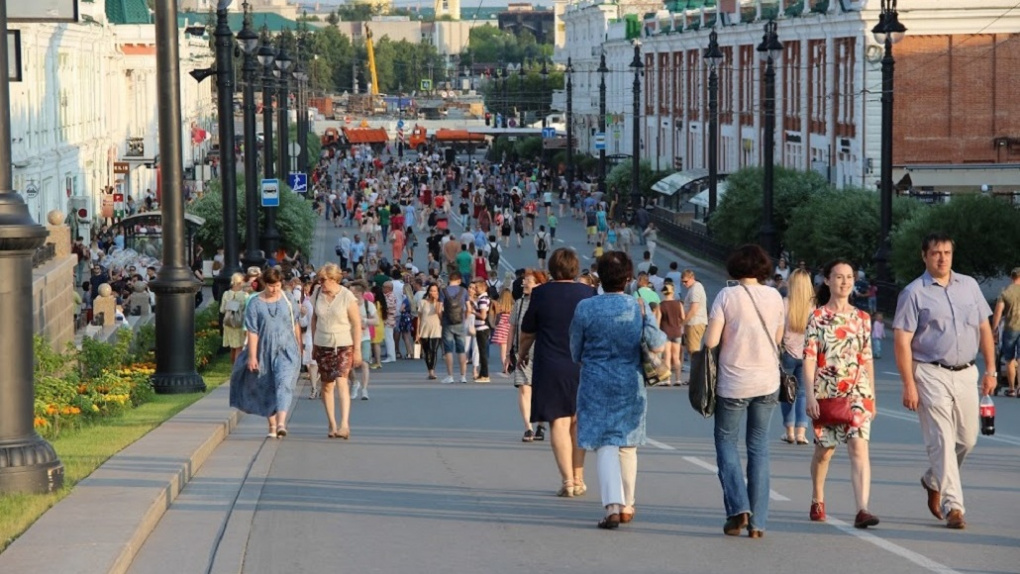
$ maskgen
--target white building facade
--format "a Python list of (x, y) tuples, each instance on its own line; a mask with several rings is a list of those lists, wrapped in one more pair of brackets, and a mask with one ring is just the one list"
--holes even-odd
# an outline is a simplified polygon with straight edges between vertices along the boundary
[[(111, 187), (140, 201), (146, 189), (157, 190), (158, 138), (154, 25), (110, 25), (99, 3), (81, 3), (82, 21), (76, 24), (20, 24), (23, 81), (11, 83), (11, 122), (14, 188), (23, 194), (33, 217), (41, 223), (52, 209), (70, 212), (71, 205), (83, 201), (95, 219), (112, 209)], [(185, 169), (202, 160), (211, 141), (198, 142), (191, 137), (194, 129), (210, 132), (215, 112), (211, 82), (196, 83), (185, 73), (191, 69), (210, 66), (212, 59), (207, 40), (182, 33), (180, 37), (182, 116), (182, 155)]]

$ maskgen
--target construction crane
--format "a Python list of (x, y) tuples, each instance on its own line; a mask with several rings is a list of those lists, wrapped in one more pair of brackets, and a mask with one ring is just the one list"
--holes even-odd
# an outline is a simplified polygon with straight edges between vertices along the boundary
[(371, 80), (370, 91), (370, 95), (374, 97), (379, 95), (378, 79), (375, 60), (372, 33), (367, 24), (365, 24), (366, 44), (369, 71)]

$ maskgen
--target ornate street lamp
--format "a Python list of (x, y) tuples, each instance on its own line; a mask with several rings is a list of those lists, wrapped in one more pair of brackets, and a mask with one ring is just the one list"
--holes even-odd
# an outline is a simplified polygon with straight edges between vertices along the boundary
[(277, 110), (278, 127), (277, 131), (279, 164), (278, 169), (278, 177), (285, 180), (291, 169), (289, 153), (289, 129), (288, 125), (289, 87), (289, 82), (294, 63), (287, 52), (282, 35), (279, 42), (279, 49), (274, 64), (276, 68), (273, 72), (278, 81)]
[[(892, 220), (892, 206), (893, 190), (892, 173), (893, 151), (893, 114), (894, 62), (892, 46), (903, 38), (907, 28), (899, 21), (895, 0), (882, 0), (881, 11), (879, 21), (872, 31), (876, 42), (884, 46), (884, 56), (882, 60), (881, 135), (880, 210), (880, 225), (879, 246), (875, 258), (877, 274), (880, 281), (889, 284), (892, 280), (889, 259), (891, 250), (890, 235)], [(880, 287), (880, 292), (891, 293), (890, 289)]]
[(759, 242), (769, 255), (774, 258), (778, 256), (773, 218), (774, 153), (775, 141), (775, 64), (782, 54), (783, 46), (776, 33), (777, 25), (773, 19), (766, 23), (762, 41), (757, 48), (760, 56), (765, 62), (764, 83), (765, 87), (764, 106), (764, 153), (763, 216)]
[(238, 259), (237, 211), (235, 138), (233, 122), (233, 103), (232, 99), (234, 74), (233, 63), (233, 35), (229, 27), (228, 12), (224, 6), (217, 10), (215, 32), (215, 67), (191, 70), (190, 75), (199, 82), (212, 75), (216, 75), (217, 108), (220, 149), (220, 175), (223, 216), (223, 238), (224, 262), (222, 268), (214, 279), (214, 299), (219, 300), (221, 294), (229, 288), (230, 278), (235, 272), (239, 272)]
[[(48, 230), (33, 220), (22, 197), (13, 187), (10, 103), (10, 88), (8, 80), (8, 42), (0, 42), (0, 274), (4, 282), (4, 292), (0, 300), (0, 348), (5, 353), (0, 365), (0, 487), (0, 493), (49, 493), (60, 489), (63, 485), (64, 467), (51, 444), (37, 433), (34, 426), (33, 298), (32, 257), (36, 250), (46, 242)], [(7, 31), (7, 4), (0, 1), (0, 34)]]
[(273, 150), (273, 88), (274, 82), (273, 65), (276, 55), (267, 27), (262, 29), (261, 46), (256, 54), (258, 62), (263, 68), (262, 84), (263, 122), (263, 178), (270, 179), (274, 177)]
[[(545, 99), (548, 94), (548, 82), (549, 72), (546, 59), (543, 57), (540, 73), (542, 80), (542, 101), (540, 105), (541, 123), (543, 129), (547, 127), (547, 118), (549, 110), (551, 106)], [(543, 140), (542, 153), (542, 160), (543, 170), (548, 163), (548, 154), (547, 145), (548, 141)]]
[(634, 56), (630, 66), (634, 71), (633, 88), (633, 127), (632, 152), (632, 166), (630, 200), (630, 210), (637, 210), (640, 206), (639, 174), (640, 170), (640, 128), (641, 112), (640, 108), (641, 88), (641, 76), (644, 65), (641, 59), (641, 41), (636, 38), (633, 42)]
[[(156, 64), (160, 164), (162, 243), (162, 263), (155, 280), (149, 283), (156, 299), (155, 322), (156, 368), (151, 380), (155, 392), (162, 394), (203, 392), (207, 387), (195, 367), (195, 293), (202, 287), (187, 264), (184, 210), (181, 119), (180, 60), (176, 6), (174, 1), (156, 2), (155, 19)], [(222, 150), (224, 155), (233, 155), (233, 147)], [(225, 117), (232, 118), (232, 103), (230, 111)], [(225, 7), (218, 11), (225, 13)]]
[(705, 49), (703, 57), (709, 69), (709, 148), (708, 153), (709, 175), (709, 195), (708, 216), (711, 216), (717, 207), (718, 167), (718, 80), (717, 68), (724, 58), (717, 41), (717, 32), (713, 29), (709, 36), (709, 46)]
[(572, 59), (568, 57), (565, 73), (566, 79), (566, 104), (567, 160), (566, 172), (567, 180), (567, 189), (568, 195), (573, 192), (574, 167), (573, 154), (573, 107), (572, 103), (573, 97), (573, 92), (572, 73), (573, 75)]
[(606, 55), (604, 49), (600, 56), (600, 64), (597, 70), (600, 76), (599, 93), (599, 132), (603, 138), (603, 145), (599, 152), (599, 173), (598, 188), (603, 197), (605, 197), (606, 189), (606, 151), (604, 143), (606, 128), (606, 94), (607, 90), (606, 81), (606, 75), (609, 71), (606, 62)]
[(259, 230), (258, 223), (260, 211), (260, 194), (258, 182), (257, 159), (258, 149), (256, 135), (256, 109), (254, 96), (257, 66), (256, 54), (259, 50), (259, 37), (252, 28), (251, 15), (247, 1), (244, 5), (245, 14), (243, 26), (236, 39), (238, 46), (243, 54), (242, 76), (243, 90), (244, 162), (245, 186), (246, 227), (245, 250), (241, 259), (245, 268), (253, 266), (262, 267), (265, 260), (259, 249)]
[(309, 76), (305, 71), (303, 65), (299, 63), (297, 70), (292, 74), (298, 83), (297, 96), (298, 111), (297, 118), (297, 137), (299, 146), (297, 171), (303, 173), (307, 174), (309, 170), (308, 162), (307, 145), (308, 132), (309, 128), (308, 122), (307, 83)]

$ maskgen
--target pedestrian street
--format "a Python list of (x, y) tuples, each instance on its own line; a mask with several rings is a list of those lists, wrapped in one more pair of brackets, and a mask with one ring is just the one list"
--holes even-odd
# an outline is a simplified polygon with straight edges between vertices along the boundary
[[(522, 443), (516, 391), (506, 378), (494, 373), (491, 384), (441, 384), (427, 380), (421, 361), (397, 361), (372, 372), (370, 401), (352, 401), (351, 440), (328, 440), (321, 402), (308, 400), (308, 382), (301, 379), (285, 440), (266, 440), (264, 419), (247, 415), (183, 491), (136, 556), (132, 572), (378, 572), (382, 573), (657, 572), (1017, 572), (1020, 568), (1020, 538), (1013, 518), (1020, 504), (1016, 483), (1020, 470), (1020, 401), (998, 397), (997, 435), (982, 438), (962, 468), (969, 522), (965, 531), (951, 531), (927, 513), (925, 492), (917, 481), (928, 465), (916, 416), (900, 407), (900, 388), (891, 351), (876, 362), (879, 414), (872, 428), (872, 511), (883, 519), (879, 526), (862, 531), (852, 528), (854, 508), (846, 449), (837, 450), (828, 475), (826, 523), (809, 522), (811, 446), (785, 445), (777, 408), (771, 424), (771, 512), (764, 539), (724, 537), (722, 495), (716, 472), (711, 422), (690, 409), (686, 387), (649, 388), (648, 445), (638, 449), (638, 492), (635, 521), (609, 532), (594, 528), (602, 514), (593, 454), (585, 465), (589, 492), (578, 498), (556, 498), (559, 477), (547, 442)], [(674, 257), (685, 267), (694, 267), (712, 300), (725, 280), (713, 266), (672, 255), (661, 243), (655, 261), (663, 271)], [(317, 227), (313, 263), (331, 260), (337, 230), (323, 220)], [(562, 217), (556, 244), (588, 251), (580, 223)], [(530, 235), (519, 250), (514, 241), (500, 261), (510, 270), (535, 264)], [(423, 241), (414, 261), (425, 260)]]

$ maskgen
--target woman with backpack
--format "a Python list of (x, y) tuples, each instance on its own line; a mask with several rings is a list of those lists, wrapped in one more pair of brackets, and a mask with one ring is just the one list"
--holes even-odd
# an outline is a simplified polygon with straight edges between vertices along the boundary
[(244, 322), (245, 305), (249, 295), (243, 290), (246, 284), (244, 275), (240, 273), (234, 273), (231, 277), (231, 288), (221, 296), (220, 307), (220, 312), (223, 316), (222, 325), (223, 325), (222, 346), (231, 349), (231, 361), (235, 362), (245, 343)]
[(534, 238), (534, 242), (538, 261), (538, 268), (544, 271), (545, 267), (547, 251), (549, 246), (548, 244), (550, 240), (548, 234), (544, 225), (541, 225)]

